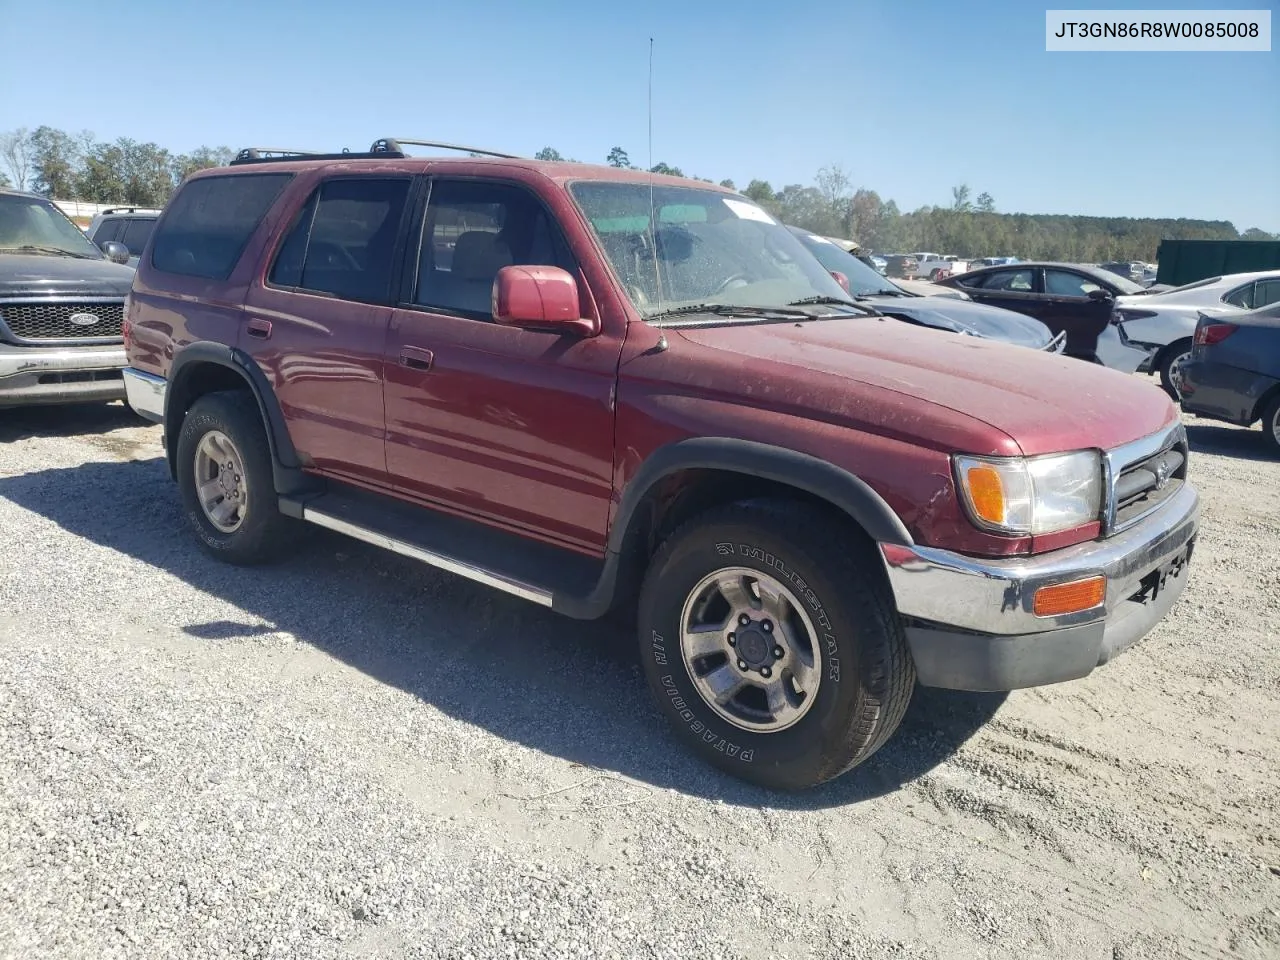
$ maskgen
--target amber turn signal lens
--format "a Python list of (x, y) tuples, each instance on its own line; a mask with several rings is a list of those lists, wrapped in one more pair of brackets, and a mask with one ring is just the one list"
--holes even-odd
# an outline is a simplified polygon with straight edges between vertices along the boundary
[(968, 484), (969, 497), (974, 511), (980, 519), (992, 524), (1003, 524), (1005, 520), (1005, 497), (1003, 484), (1000, 474), (994, 466), (987, 464), (976, 464), (968, 468), (966, 477)]
[(1099, 606), (1104, 602), (1106, 593), (1106, 579), (1102, 575), (1085, 579), (1039, 588), (1035, 594), (1033, 604), (1034, 614), (1039, 617), (1051, 617), (1088, 610)]

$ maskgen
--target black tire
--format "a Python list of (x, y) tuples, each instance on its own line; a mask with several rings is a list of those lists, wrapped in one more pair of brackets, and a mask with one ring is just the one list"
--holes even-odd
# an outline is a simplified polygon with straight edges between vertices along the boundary
[(1264, 407), (1262, 415), (1262, 425), (1264, 438), (1273, 453), (1280, 454), (1280, 393), (1276, 393), (1267, 403)]
[[(239, 565), (255, 565), (279, 559), (295, 541), (299, 523), (279, 513), (268, 442), (258, 406), (252, 395), (243, 391), (227, 391), (207, 394), (199, 398), (186, 415), (176, 445), (176, 474), (186, 517), (205, 550), (220, 560)], [(219, 431), (233, 443), (243, 462), (248, 504), (239, 527), (232, 532), (221, 531), (211, 522), (200, 502), (197, 492), (195, 457), (201, 441), (210, 431)]]
[[(792, 790), (808, 788), (838, 776), (869, 758), (896, 730), (908, 706), (915, 684), (915, 671), (885, 577), (866, 538), (856, 528), (833, 536), (833, 529), (844, 530), (835, 517), (809, 506), (775, 501), (752, 501), (713, 509), (682, 526), (663, 543), (652, 560), (640, 594), (638, 626), (642, 665), (660, 710), (686, 745), (707, 761), (743, 779), (772, 788)], [(742, 567), (772, 576), (800, 598), (813, 624), (821, 624), (816, 641), (822, 655), (817, 690), (807, 711), (789, 727), (772, 732), (745, 729), (722, 716), (702, 697), (681, 652), (681, 620), (687, 598), (704, 577), (727, 567)]]
[(1172, 371), (1175, 361), (1186, 358), (1191, 353), (1193, 345), (1192, 339), (1188, 338), (1173, 342), (1164, 348), (1157, 359), (1156, 366), (1163, 388), (1176, 403), (1181, 400), (1180, 392), (1173, 379)]

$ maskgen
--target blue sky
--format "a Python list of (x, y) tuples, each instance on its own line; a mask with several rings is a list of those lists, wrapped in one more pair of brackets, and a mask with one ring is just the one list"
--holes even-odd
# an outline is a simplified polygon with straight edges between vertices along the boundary
[[(638, 164), (645, 162), (648, 37), (655, 37), (654, 157), (703, 177), (809, 184), (819, 167), (839, 162), (855, 181), (908, 208), (949, 202), (954, 183), (992, 193), (1000, 211), (1221, 219), (1280, 232), (1280, 53), (1046, 53), (1044, 6), (1023, 0), (886, 2), (608, 2), (479, 0), (449, 2), (228, 0), (200, 6), (151, 0), (112, 3), (84, 0), (0, 0), (5, 52), (0, 61), (0, 130), (41, 125), (158, 142), (177, 153), (205, 144), (364, 149), (377, 136), (438, 138), (530, 154), (547, 144), (576, 159), (602, 161), (610, 147), (621, 144)], [(1201, 0), (1197, 4), (1159, 3), (1160, 8), (1216, 6)]]

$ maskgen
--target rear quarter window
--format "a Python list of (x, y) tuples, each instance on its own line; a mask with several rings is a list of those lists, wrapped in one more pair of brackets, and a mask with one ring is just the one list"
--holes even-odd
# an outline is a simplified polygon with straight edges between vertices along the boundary
[(229, 276), (254, 231), (292, 176), (286, 172), (208, 177), (189, 181), (174, 198), (155, 231), (151, 259), (153, 268), (168, 273), (222, 280)]

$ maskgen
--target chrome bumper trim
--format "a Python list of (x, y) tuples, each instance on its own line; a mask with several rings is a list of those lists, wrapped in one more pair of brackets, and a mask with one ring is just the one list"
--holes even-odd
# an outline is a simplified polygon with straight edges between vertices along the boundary
[(127, 364), (124, 346), (120, 345), (101, 347), (63, 347), (57, 348), (13, 347), (0, 343), (0, 379), (21, 374), (65, 373), (122, 368)]
[(154, 422), (161, 423), (164, 418), (167, 381), (163, 378), (128, 366), (123, 373), (127, 401), (132, 409), (141, 416)]
[[(900, 614), (963, 631), (1003, 636), (1039, 633), (1103, 621), (1140, 588), (1140, 580), (1178, 554), (1197, 533), (1199, 517), (1199, 496), (1188, 482), (1173, 497), (1145, 519), (1106, 540), (1091, 541), (1038, 556), (997, 559), (973, 558), (930, 547), (880, 544), (881, 552)], [(1040, 587), (1100, 574), (1108, 580), (1105, 603), (1101, 608), (1055, 617), (1037, 617), (1033, 611), (1034, 595)]]

